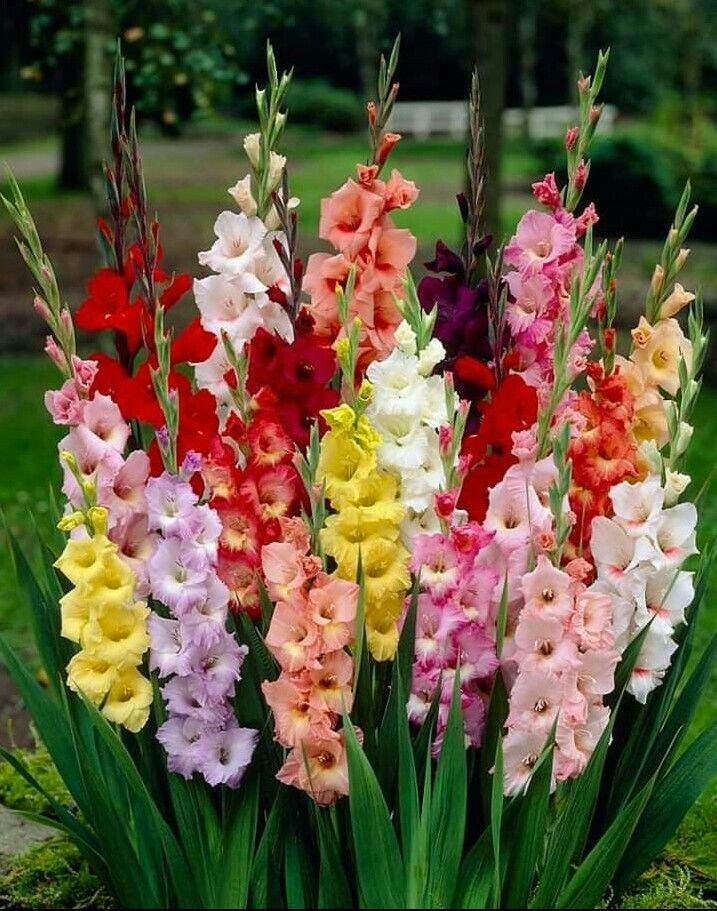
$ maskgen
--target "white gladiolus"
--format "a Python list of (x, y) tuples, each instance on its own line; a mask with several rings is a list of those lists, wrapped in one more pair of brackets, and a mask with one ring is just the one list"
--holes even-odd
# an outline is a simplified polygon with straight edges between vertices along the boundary
[(643, 704), (650, 692), (661, 683), (677, 646), (673, 638), (674, 628), (685, 621), (685, 611), (694, 598), (693, 574), (680, 569), (687, 557), (698, 552), (695, 545), (696, 509), (690, 502), (672, 505), (689, 478), (670, 473), (664, 489), (657, 475), (648, 476), (645, 480), (632, 484), (625, 482), (614, 487), (610, 493), (615, 513), (614, 518), (598, 517), (593, 519), (590, 546), (597, 570), (599, 590), (611, 596), (613, 603), (613, 625), (618, 650), (622, 652), (641, 630), (650, 624), (627, 689)]

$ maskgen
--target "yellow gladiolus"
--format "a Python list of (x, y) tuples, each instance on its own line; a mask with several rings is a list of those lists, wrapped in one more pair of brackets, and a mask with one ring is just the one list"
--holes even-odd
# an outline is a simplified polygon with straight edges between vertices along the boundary
[(149, 717), (149, 713), (153, 698), (153, 689), (151, 683), (135, 667), (129, 667), (118, 672), (109, 691), (107, 698), (102, 708), (102, 713), (109, 721), (121, 725), (131, 732), (136, 733), (143, 728)]
[(144, 602), (137, 602), (131, 607), (112, 607), (102, 612), (94, 619), (90, 619), (83, 629), (81, 640), (84, 649), (94, 657), (105, 660), (118, 667), (128, 664), (135, 666), (141, 662), (142, 658), (150, 643), (145, 621), (150, 611)]
[(110, 662), (80, 650), (70, 661), (67, 668), (67, 683), (70, 689), (83, 695), (95, 705), (99, 705), (108, 693), (117, 675), (117, 668)]
[(74, 585), (93, 582), (97, 576), (104, 572), (104, 559), (106, 555), (116, 551), (116, 546), (105, 537), (100, 535), (87, 539), (69, 539), (63, 552), (54, 564)]

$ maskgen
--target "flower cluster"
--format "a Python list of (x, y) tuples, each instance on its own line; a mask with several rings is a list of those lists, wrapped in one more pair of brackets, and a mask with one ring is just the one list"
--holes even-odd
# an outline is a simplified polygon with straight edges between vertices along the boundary
[[(557, 204), (552, 212), (529, 211), (521, 218), (514, 236), (504, 249), (505, 264), (515, 267), (505, 277), (510, 295), (506, 310), (506, 319), (511, 332), (511, 357), (516, 370), (527, 382), (542, 391), (552, 381), (554, 367), (555, 327), (560, 325), (567, 315), (571, 284), (583, 263), (583, 250), (577, 240), (597, 218), (593, 208), (588, 206), (578, 219)], [(593, 344), (586, 330), (581, 332), (570, 353), (568, 369), (575, 374), (582, 366)]]
[(521, 435), (529, 434), (537, 418), (538, 403), (536, 391), (518, 375), (511, 373), (506, 376), (487, 399), (478, 403), (477, 410), (480, 417), (480, 423), (476, 431), (464, 437), (461, 452), (467, 466), (458, 506), (466, 510), (471, 519), (482, 522), (487, 511), (489, 490), (503, 479), (507, 470), (519, 460), (514, 451), (514, 445)]
[(416, 288), (424, 312), (429, 313), (436, 307), (435, 338), (441, 342), (445, 351), (445, 359), (440, 365), (440, 370), (453, 372), (456, 391), (462, 399), (471, 402), (473, 409), (473, 419), (468, 422), (469, 432), (475, 429), (475, 406), (495, 384), (494, 372), (488, 365), (492, 353), (489, 341), (487, 298), (488, 294), (487, 281), (483, 280), (473, 287), (468, 283), (465, 266), (461, 258), (442, 242), (437, 241), (434, 260), (425, 264), (430, 274), (423, 277)]
[(317, 476), (335, 512), (327, 518), (321, 533), (322, 548), (336, 561), (338, 574), (342, 579), (357, 580), (360, 565), (365, 603), (365, 618), (369, 651), (378, 661), (393, 658), (398, 642), (398, 621), (403, 609), (404, 594), (410, 585), (407, 551), (400, 539), (400, 528), (405, 509), (397, 498), (398, 485), (394, 475), (377, 468), (377, 452), (382, 440), (365, 415), (358, 416), (346, 403), (323, 413), (330, 429), (322, 438)]
[(249, 363), (247, 378), (247, 389), (257, 400), (259, 413), (269, 415), (283, 427), (296, 446), (303, 450), (307, 447), (311, 427), (318, 418), (321, 410), (337, 405), (339, 396), (336, 390), (327, 388), (337, 369), (335, 354), (324, 338), (316, 335), (310, 311), (302, 310), (295, 323), (295, 338), (291, 343), (260, 328), (248, 347)]
[(353, 643), (359, 589), (357, 584), (323, 572), (320, 559), (310, 554), (308, 533), (302, 519), (282, 520), (283, 539), (262, 548), (262, 565), (270, 596), (276, 604), (265, 642), (282, 669), (277, 680), (263, 682), (262, 689), (274, 717), (276, 740), (290, 751), (277, 776), (284, 783), (305, 791), (320, 805), (327, 805), (348, 792), (348, 773), (343, 735), (336, 727), (340, 716), (352, 707), (354, 664), (345, 647)]
[(416, 353), (416, 336), (405, 321), (396, 330), (396, 347), (386, 359), (371, 362), (365, 374), (372, 385), (371, 399), (365, 413), (382, 439), (376, 453), (378, 468), (388, 471), (399, 480), (398, 498), (407, 512), (401, 532), (406, 544), (421, 529), (438, 530), (438, 518), (433, 507), (434, 495), (446, 488), (446, 479), (441, 457), (439, 430), (449, 425), (444, 377), (431, 375), (434, 368), (444, 357), (444, 348), (435, 338), (420, 353)]
[(204, 329), (217, 337), (217, 343), (209, 358), (195, 365), (195, 373), (199, 387), (210, 390), (220, 405), (230, 406), (232, 402), (231, 390), (225, 378), (232, 366), (227, 356), (223, 339), (227, 339), (235, 351), (240, 352), (259, 328), (274, 332), (289, 341), (293, 338), (293, 327), (282, 302), (288, 289), (288, 279), (274, 244), (283, 242), (280, 235), (269, 230), (257, 215), (224, 211), (217, 218), (213, 229), (217, 238), (211, 249), (199, 254), (199, 262), (210, 267), (216, 273), (194, 281), (194, 293)]
[(613, 602), (597, 585), (588, 587), (576, 575), (558, 569), (543, 555), (539, 555), (535, 569), (522, 576), (521, 586), (524, 603), (515, 631), (513, 660), (517, 666), (517, 675), (510, 694), (510, 706), (504, 743), (506, 793), (515, 794), (523, 790), (557, 720), (553, 773), (554, 779), (560, 781), (577, 776), (583, 771), (608, 721), (609, 711), (603, 704), (603, 697), (614, 689), (614, 670), (619, 659), (612, 622)]
[[(197, 771), (211, 784), (238, 787), (252, 756), (258, 732), (239, 726), (232, 702), (246, 650), (226, 628), (229, 591), (216, 575), (217, 549), (222, 526), (215, 512), (207, 504), (201, 504), (187, 479), (166, 473), (149, 481), (147, 491), (150, 527), (162, 536), (148, 567), (153, 597), (168, 607), (170, 618), (154, 613), (150, 620), (151, 649), (150, 666), (161, 678), (170, 678), (161, 686), (169, 717), (159, 729), (156, 736), (166, 749), (169, 769), (189, 778)], [(199, 467), (198, 460), (189, 457), (182, 472), (188, 477)]]
[(626, 479), (635, 479), (638, 474), (638, 452), (633, 430), (635, 418), (635, 400), (624, 374), (620, 368), (607, 376), (598, 364), (589, 370), (592, 388), (580, 393), (572, 406), (572, 419), (579, 428), (570, 445), (568, 452), (572, 467), (572, 480), (570, 494), (570, 505), (576, 519), (571, 531), (571, 543), (576, 553), (588, 554), (593, 519), (610, 513), (610, 488)]
[(405, 180), (395, 168), (386, 182), (378, 178), (379, 165), (357, 166), (357, 180), (350, 179), (328, 198), (322, 200), (319, 236), (335, 247), (336, 254), (314, 253), (308, 259), (304, 287), (311, 296), (311, 310), (319, 334), (334, 340), (343, 329), (336, 304), (336, 285), (346, 287), (350, 273), (354, 272), (353, 293), (349, 302), (350, 317), (360, 317), (362, 323), (359, 366), (364, 368), (371, 360), (388, 356), (393, 348), (393, 333), (402, 319), (393, 297), (403, 295), (402, 275), (415, 254), (416, 241), (409, 230), (397, 228), (389, 214), (392, 210), (408, 208), (417, 198), (418, 192), (413, 182)]
[[(55, 565), (72, 584), (72, 589), (60, 599), (62, 636), (80, 645), (80, 649), (71, 659), (67, 668), (67, 685), (101, 708), (102, 713), (108, 720), (136, 733), (146, 724), (153, 699), (152, 685), (139, 669), (149, 645), (147, 622), (149, 611), (145, 602), (136, 600), (136, 581), (132, 570), (118, 554), (117, 546), (107, 537), (107, 509), (94, 506), (88, 510), (85, 518), (88, 536), (69, 540)], [(82, 517), (76, 515), (77, 528)], [(66, 522), (64, 527), (69, 527), (73, 522)]]
[[(219, 577), (229, 590), (232, 606), (256, 617), (260, 611), (257, 575), (261, 567), (260, 555), (262, 546), (278, 539), (280, 533), (279, 518), (295, 514), (300, 504), (300, 481), (293, 464), (294, 444), (281, 425), (259, 412), (247, 426), (235, 421), (231, 443), (217, 440), (208, 459), (204, 460), (202, 471), (210, 493), (210, 504), (222, 525), (219, 538), (217, 572)], [(243, 468), (237, 465), (237, 446), (241, 446)]]
[(74, 374), (59, 390), (46, 392), (45, 403), (55, 423), (71, 428), (58, 444), (64, 474), (63, 490), (70, 511), (80, 509), (89, 501), (108, 509), (109, 537), (117, 546), (120, 554), (135, 574), (138, 594), (143, 598), (148, 592), (146, 562), (154, 548), (154, 537), (149, 530), (146, 513), (145, 484), (150, 472), (150, 460), (144, 451), (135, 448), (125, 459), (123, 454), (131, 434), (130, 427), (123, 418), (116, 403), (108, 396), (95, 392), (88, 397), (97, 373), (97, 363), (92, 360), (83, 361), (75, 357), (73, 361)]
[(620, 653), (644, 627), (649, 625), (627, 689), (642, 703), (653, 689), (660, 684), (677, 646), (673, 638), (674, 628), (684, 621), (686, 609), (694, 599), (693, 574), (680, 569), (685, 560), (697, 551), (695, 544), (696, 507), (687, 501), (664, 509), (665, 491), (658, 476), (650, 475), (643, 480), (635, 483), (622, 482), (610, 490), (613, 518), (598, 517), (593, 521), (591, 547), (599, 579), (595, 587), (609, 595), (613, 604), (616, 645)]
[(408, 712), (411, 722), (421, 725), (425, 720), (440, 683), (441, 689), (433, 752), (439, 752), (452, 698), (455, 673), (460, 674), (460, 700), (467, 743), (480, 747), (493, 675), (500, 663), (496, 655), (495, 634), (495, 617), (492, 611), (493, 595), (498, 579), (497, 572), (481, 556), (493, 535), (484, 531), (477, 522), (450, 527), (449, 533), (419, 534), (414, 539), (410, 565), (413, 572), (420, 575), (420, 591), (417, 602), (415, 652)]

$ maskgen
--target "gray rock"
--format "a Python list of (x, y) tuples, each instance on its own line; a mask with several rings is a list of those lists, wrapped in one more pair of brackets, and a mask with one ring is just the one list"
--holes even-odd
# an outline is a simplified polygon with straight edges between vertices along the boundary
[(23, 853), (33, 846), (48, 839), (56, 834), (53, 829), (28, 820), (0, 805), (0, 871), (6, 870), (14, 858)]

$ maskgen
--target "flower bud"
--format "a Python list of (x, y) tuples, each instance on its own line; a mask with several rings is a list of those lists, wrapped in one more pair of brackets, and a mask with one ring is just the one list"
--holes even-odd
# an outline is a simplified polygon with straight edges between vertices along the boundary
[(581, 190), (585, 185), (587, 177), (587, 166), (584, 160), (581, 159), (576, 168), (574, 176), (574, 181), (576, 189)]
[(683, 267), (687, 259), (691, 252), (689, 248), (681, 248), (678, 253), (675, 262), (675, 264), (677, 271), (680, 271)]
[(286, 164), (286, 157), (277, 153), (272, 151), (270, 155), (268, 181), (270, 188), (275, 188), (280, 182), (282, 178), (282, 174)]
[(690, 482), (692, 478), (688, 475), (674, 471), (666, 467), (665, 474), (665, 483), (664, 487), (665, 501), (665, 506), (669, 507), (675, 504)]
[(392, 132), (388, 132), (383, 135), (376, 157), (376, 163), (380, 166), (384, 164), (393, 148), (401, 139), (401, 134)]
[(689, 446), (693, 433), (693, 427), (686, 422), (682, 421), (679, 426), (677, 437), (675, 443), (675, 451), (678, 456), (683, 454)]
[(662, 288), (664, 279), (664, 271), (661, 265), (657, 264), (655, 267), (651, 281), (651, 291), (655, 294), (659, 294)]
[(73, 334), (73, 326), (72, 317), (69, 310), (67, 308), (63, 308), (60, 313), (60, 323), (66, 335), (66, 337), (71, 338)]
[(81, 511), (77, 510), (67, 515), (63, 516), (57, 524), (57, 528), (61, 531), (68, 533), (85, 523), (85, 516)]
[(33, 299), (33, 306), (36, 312), (44, 321), (49, 323), (52, 317), (49, 307), (45, 300), (38, 295)]
[(415, 333), (406, 320), (402, 320), (394, 332), (394, 339), (399, 349), (404, 353), (410, 355), (416, 354), (417, 348), (417, 342)]
[(73, 473), (79, 473), (79, 467), (75, 454), (68, 450), (62, 450), (60, 453), (60, 458), (68, 467)]
[(260, 133), (256, 132), (247, 135), (244, 139), (243, 146), (246, 154), (251, 164), (255, 169), (258, 165), (260, 160), (261, 141), (261, 137)]
[(361, 383), (358, 393), (358, 399), (361, 404), (364, 405), (368, 404), (371, 399), (373, 392), (373, 384), (368, 380), (364, 378)]
[(679, 283), (675, 283), (674, 290), (663, 302), (661, 306), (659, 315), (661, 319), (666, 319), (676, 315), (681, 310), (695, 299), (695, 294), (685, 291), (684, 287)]
[(453, 437), (453, 430), (451, 426), (447, 424), (439, 426), (439, 449), (441, 457), (446, 457), (450, 455), (451, 446)]
[(65, 372), (69, 370), (69, 366), (67, 363), (64, 353), (57, 344), (56, 340), (51, 336), (47, 336), (46, 340), (45, 351), (48, 356), (51, 360), (61, 371)]
[(235, 201), (241, 211), (248, 216), (253, 216), (257, 214), (257, 204), (252, 194), (251, 185), (251, 178), (248, 173), (244, 178), (240, 179), (233, 187), (228, 188), (228, 192)]
[(106, 535), (108, 527), (108, 511), (105, 507), (93, 506), (88, 510), (87, 515), (88, 520), (93, 529), (95, 534), (100, 535)]
[(455, 510), (456, 505), (459, 493), (459, 489), (455, 489), (448, 491), (442, 491), (434, 495), (434, 506), (436, 513), (440, 519), (446, 521), (450, 520)]
[(566, 150), (570, 152), (574, 148), (579, 135), (579, 126), (573, 126), (566, 130), (564, 141)]

